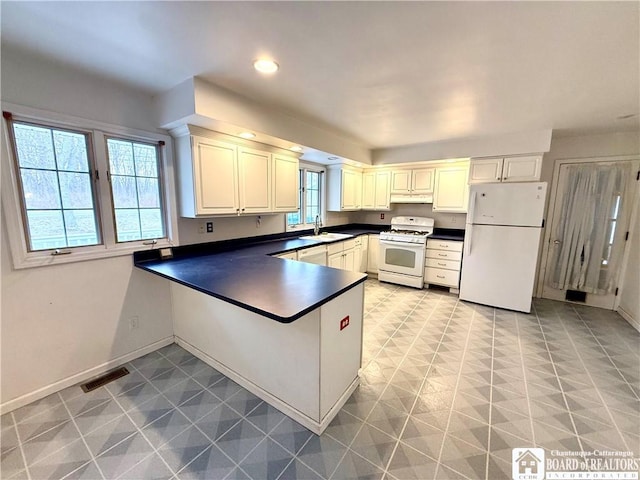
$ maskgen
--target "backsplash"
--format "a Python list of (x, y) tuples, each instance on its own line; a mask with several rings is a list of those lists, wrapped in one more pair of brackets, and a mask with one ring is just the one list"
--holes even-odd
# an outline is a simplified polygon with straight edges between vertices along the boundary
[[(465, 229), (466, 214), (456, 213), (441, 213), (432, 211), (432, 204), (392, 204), (392, 211), (380, 212), (355, 212), (352, 217), (353, 222), (368, 224), (382, 224), (389, 225), (392, 216), (419, 216), (433, 218), (435, 221), (435, 226), (441, 228)], [(380, 213), (384, 213), (385, 219), (380, 219)]]

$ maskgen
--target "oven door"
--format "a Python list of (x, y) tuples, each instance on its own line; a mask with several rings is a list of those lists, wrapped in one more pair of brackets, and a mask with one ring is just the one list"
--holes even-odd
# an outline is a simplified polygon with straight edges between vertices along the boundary
[(425, 258), (425, 244), (408, 243), (385, 240), (380, 240), (380, 247), (379, 270), (394, 273), (402, 274), (417, 277), (423, 277)]

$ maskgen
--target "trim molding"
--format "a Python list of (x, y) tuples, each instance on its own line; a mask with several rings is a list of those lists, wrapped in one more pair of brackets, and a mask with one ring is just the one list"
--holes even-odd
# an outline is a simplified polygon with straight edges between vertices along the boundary
[(97, 366), (83, 371), (53, 383), (34, 391), (0, 404), (0, 414), (4, 414), (50, 395), (66, 388), (100, 375), (113, 368), (123, 364), (175, 342), (175, 337), (173, 335), (106, 362)]
[(639, 332), (640, 332), (640, 320), (637, 320), (633, 318), (632, 314), (628, 312), (621, 307), (618, 307), (617, 312), (618, 313), (635, 329)]

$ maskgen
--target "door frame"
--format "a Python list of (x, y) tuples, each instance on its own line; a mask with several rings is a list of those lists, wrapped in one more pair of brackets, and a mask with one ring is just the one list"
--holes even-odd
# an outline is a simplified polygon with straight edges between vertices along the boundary
[[(544, 284), (549, 258), (553, 251), (550, 247), (551, 237), (551, 233), (556, 205), (558, 201), (559, 179), (561, 166), (571, 164), (604, 163), (613, 163), (623, 161), (635, 162), (640, 169), (640, 155), (619, 155), (615, 156), (581, 157), (557, 159), (555, 161), (550, 192), (544, 231), (536, 289), (536, 298), (542, 298)], [(640, 211), (640, 190), (639, 183), (637, 180), (632, 187), (632, 203), (630, 215), (630, 223), (628, 227), (629, 232)], [(623, 281), (626, 268), (625, 262), (630, 253), (630, 241), (626, 241), (624, 246), (622, 267), (620, 271), (616, 283), (620, 291), (623, 287)], [(615, 298), (613, 310), (618, 308), (620, 300), (620, 294)]]

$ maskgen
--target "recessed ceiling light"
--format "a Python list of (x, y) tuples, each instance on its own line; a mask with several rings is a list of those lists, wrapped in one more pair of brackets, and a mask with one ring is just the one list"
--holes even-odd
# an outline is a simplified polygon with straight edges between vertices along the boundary
[(339, 157), (335, 156), (330, 156), (332, 157), (328, 157), (328, 160), (332, 161), (339, 160)]
[(254, 61), (253, 65), (256, 70), (262, 73), (268, 73), (266, 74), (275, 73), (279, 69), (279, 65), (275, 61), (267, 59), (259, 59)]
[(254, 133), (250, 132), (242, 132), (238, 134), (238, 136), (246, 139), (250, 139), (255, 138), (256, 135)]
[(298, 145), (295, 145), (290, 147), (290, 150), (296, 152), (300, 152), (304, 149), (302, 147)]

